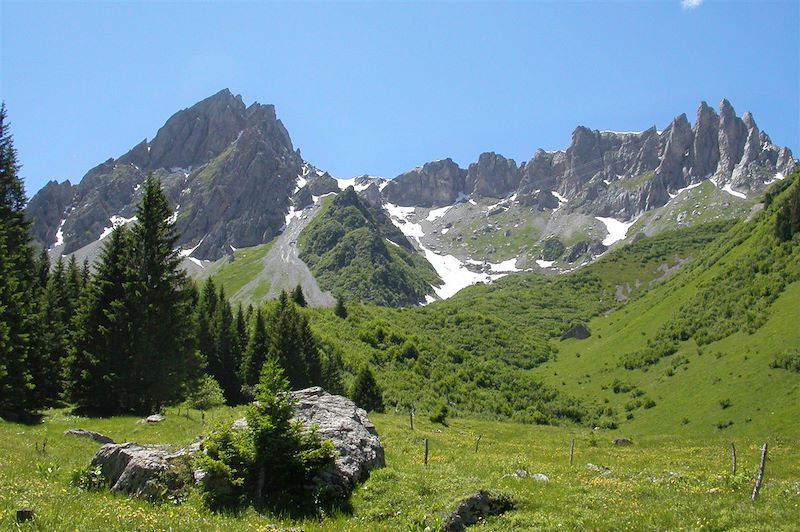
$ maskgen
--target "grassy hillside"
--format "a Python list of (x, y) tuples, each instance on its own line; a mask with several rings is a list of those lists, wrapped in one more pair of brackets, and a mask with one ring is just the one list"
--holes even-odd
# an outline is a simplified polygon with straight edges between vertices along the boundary
[(769, 436), (800, 434), (800, 373), (775, 362), (781, 356), (792, 356), (800, 342), (800, 308), (800, 238), (780, 243), (774, 233), (777, 213), (789, 192), (783, 192), (762, 212), (749, 222), (739, 222), (687, 267), (669, 280), (614, 313), (593, 319), (588, 325), (594, 333), (589, 339), (558, 342), (559, 355), (536, 370), (536, 374), (556, 388), (606, 410), (627, 431), (640, 434), (660, 432), (683, 434), (733, 433)]
[(301, 234), (298, 243), (301, 258), (308, 266), (322, 288), (343, 299), (387, 306), (399, 306), (414, 305), (425, 300), (425, 296), (432, 293), (431, 283), (438, 284), (439, 278), (432, 266), (414, 251), (403, 236), (397, 237), (398, 231), (383, 214), (367, 206), (350, 187), (331, 200)]
[[(452, 420), (449, 426), (435, 425), (420, 416), (410, 432), (406, 416), (371, 414), (386, 451), (387, 468), (373, 472), (372, 476), (352, 494), (352, 511), (299, 521), (257, 512), (251, 508), (242, 512), (214, 514), (202, 508), (196, 492), (178, 503), (154, 504), (106, 492), (84, 492), (69, 484), (72, 471), (86, 466), (99, 446), (87, 440), (63, 436), (64, 429), (79, 427), (106, 433), (117, 440), (185, 445), (210, 429), (209, 420), (232, 420), (237, 411), (222, 409), (207, 414), (204, 425), (195, 411), (189, 419), (169, 409), (166, 421), (156, 425), (137, 425), (134, 418), (89, 419), (66, 415), (63, 411), (49, 411), (43, 424), (31, 426), (0, 422), (0, 528), (4, 530), (229, 530), (263, 531), (271, 524), (308, 530), (437, 530), (445, 513), (452, 511), (460, 500), (480, 488), (507, 495), (517, 504), (513, 511), (484, 520), (480, 530), (621, 530), (628, 529), (687, 530), (796, 530), (800, 457), (796, 445), (778, 440), (770, 441), (769, 461), (761, 496), (754, 505), (749, 500), (758, 462), (760, 438), (736, 438), (740, 466), (735, 477), (730, 474), (728, 437), (682, 438), (660, 436), (636, 438), (632, 447), (613, 447), (609, 435), (585, 430), (460, 419)], [(37, 520), (17, 526), (13, 519), (17, 508), (33, 508)], [(547, 483), (513, 475), (518, 470), (547, 476)], [(428, 467), (422, 465), (423, 439), (429, 439), (430, 454)], [(575, 439), (574, 464), (569, 465), (569, 441)], [(608, 472), (591, 470), (589, 464), (606, 467)], [(474, 444), (480, 434), (478, 453)]]
[(312, 327), (329, 349), (339, 350), (353, 373), (361, 363), (368, 362), (375, 366), (388, 404), (405, 410), (412, 407), (425, 413), (446, 402), (456, 414), (539, 423), (556, 423), (570, 420), (584, 424), (612, 422), (600, 406), (576, 400), (572, 391), (563, 390), (560, 383), (545, 382), (533, 369), (553, 357), (558, 347), (550, 343), (573, 324), (588, 322), (593, 317), (624, 304), (616, 296), (620, 286), (628, 284), (635, 288), (625, 293), (630, 297), (670, 274), (670, 269), (680, 265), (714, 239), (729, 226), (717, 224), (665, 233), (624, 248), (586, 268), (568, 275), (548, 277), (531, 274), (509, 276), (489, 285), (477, 285), (464, 290), (451, 299), (420, 308), (392, 309), (351, 305), (348, 319), (335, 318), (330, 311), (310, 310)]

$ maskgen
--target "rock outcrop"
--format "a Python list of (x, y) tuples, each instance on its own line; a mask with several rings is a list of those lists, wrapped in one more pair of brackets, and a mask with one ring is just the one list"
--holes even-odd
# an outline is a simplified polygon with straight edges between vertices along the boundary
[(345, 397), (329, 394), (319, 387), (313, 387), (291, 393), (296, 402), (295, 416), (307, 426), (317, 425), (317, 434), (333, 443), (338, 455), (333, 465), (321, 474), (317, 481), (341, 494), (349, 494), (358, 482), (365, 480), (371, 469), (385, 467), (384, 451), (374, 426), (368, 418), (367, 413)]
[(481, 154), (477, 162), (470, 165), (467, 171), (466, 180), (466, 190), (470, 193), (482, 197), (503, 198), (517, 190), (521, 179), (521, 174), (515, 162), (493, 152)]
[(113, 444), (115, 443), (113, 439), (107, 436), (100, 433), (83, 429), (69, 429), (64, 432), (64, 436), (74, 436), (79, 437), (86, 438), (101, 444)]
[(480, 490), (459, 503), (454, 512), (445, 517), (442, 527), (442, 532), (462, 532), (468, 526), (478, 523), (478, 521), (490, 516), (501, 514), (509, 510), (513, 509), (514, 505), (511, 500), (504, 496), (494, 496), (485, 491)]
[(384, 187), (384, 197), (391, 203), (404, 206), (440, 207), (453, 204), (465, 190), (465, 182), (466, 172), (450, 159), (431, 162), (396, 177)]

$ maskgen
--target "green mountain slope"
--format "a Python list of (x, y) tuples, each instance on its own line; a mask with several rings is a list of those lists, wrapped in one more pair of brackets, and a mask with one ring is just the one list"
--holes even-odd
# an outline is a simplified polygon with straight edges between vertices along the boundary
[(415, 305), (425, 300), (425, 296), (432, 293), (431, 283), (439, 284), (439, 278), (432, 266), (413, 250), (408, 242), (397, 230), (383, 213), (370, 207), (359, 199), (353, 188), (349, 187), (331, 200), (301, 234), (298, 243), (301, 258), (308, 266), (322, 288), (342, 299), (387, 306)]
[[(723, 431), (756, 435), (800, 434), (800, 372), (773, 366), (777, 357), (796, 355), (800, 340), (800, 237), (781, 243), (775, 236), (776, 217), (791, 194), (787, 177), (771, 205), (748, 222), (739, 222), (699, 257), (670, 280), (610, 315), (595, 318), (588, 325), (595, 334), (588, 339), (560, 341), (558, 356), (537, 369), (536, 374), (555, 387), (603, 409), (627, 431), (642, 433), (663, 432), (696, 434)], [(793, 174), (795, 188), (799, 173)]]

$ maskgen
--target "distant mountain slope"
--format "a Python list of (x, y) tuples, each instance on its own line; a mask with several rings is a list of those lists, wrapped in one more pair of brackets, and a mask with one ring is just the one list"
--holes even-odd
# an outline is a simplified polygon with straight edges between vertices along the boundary
[[(594, 319), (588, 324), (593, 334), (589, 339), (559, 342), (559, 356), (536, 370), (545, 381), (594, 404), (608, 404), (610, 416), (630, 432), (664, 431), (703, 434), (722, 431), (768, 436), (772, 434), (800, 434), (800, 402), (798, 398), (800, 374), (775, 362), (784, 355), (800, 360), (800, 307), (800, 238), (779, 242), (775, 235), (776, 216), (790, 193), (784, 191), (750, 221), (738, 223), (675, 277), (610, 315)], [(791, 176), (797, 188), (800, 171)], [(785, 189), (788, 181), (777, 186)]]
[(317, 218), (313, 220), (299, 238), (300, 258), (307, 263), (322, 287), (343, 299), (388, 306), (408, 306), (423, 302), (432, 291), (431, 284), (439, 284), (440, 280), (433, 269), (423, 258), (416, 254), (410, 244), (394, 227), (381, 210), (372, 208), (358, 197), (353, 187), (348, 187), (329, 202)]
[[(338, 248), (303, 255), (314, 264), (311, 271), (321, 285), (358, 299), (411, 306), (431, 298), (448, 298), (470, 284), (494, 281), (513, 272), (564, 273), (595, 261), (611, 247), (660, 232), (712, 221), (744, 219), (758, 209), (758, 196), (768, 184), (788, 174), (797, 163), (788, 149), (775, 146), (748, 112), (739, 119), (728, 101), (722, 100), (718, 113), (702, 102), (693, 125), (681, 114), (660, 132), (654, 127), (640, 133), (622, 133), (575, 128), (568, 149), (552, 152), (538, 150), (530, 160), (519, 164), (496, 153), (484, 153), (465, 169), (449, 159), (429, 162), (389, 180), (367, 175), (350, 180), (336, 179), (303, 160), (271, 105), (248, 105), (226, 89), (170, 117), (151, 141), (145, 140), (117, 159), (109, 159), (88, 172), (78, 184), (51, 182), (32, 198), (27, 209), (35, 239), (54, 255), (71, 254), (92, 260), (113, 226), (132, 222), (140, 185), (149, 171), (161, 180), (175, 213), (185, 265), (193, 276), (207, 276), (212, 263), (234, 256), (236, 250), (267, 244), (279, 236), (304, 208), (317, 204), (320, 198), (353, 185), (384, 237), (380, 244), (348, 235), (346, 247), (369, 259), (371, 269), (383, 261), (394, 266), (369, 278)], [(282, 279), (279, 272), (258, 272), (259, 281), (248, 285), (247, 294), (274, 293), (264, 289), (266, 279), (304, 280), (315, 289), (299, 256), (291, 275)], [(401, 247), (390, 246), (383, 259), (386, 238)]]

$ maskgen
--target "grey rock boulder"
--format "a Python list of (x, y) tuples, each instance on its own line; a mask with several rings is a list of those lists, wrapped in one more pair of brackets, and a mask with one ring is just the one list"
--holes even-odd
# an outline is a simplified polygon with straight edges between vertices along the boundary
[(385, 467), (384, 451), (374, 426), (368, 418), (367, 413), (345, 397), (329, 394), (319, 387), (312, 387), (292, 392), (292, 397), (296, 400), (295, 415), (307, 427), (316, 426), (319, 436), (332, 442), (338, 454), (334, 464), (321, 473), (317, 481), (342, 494), (348, 494), (357, 483), (366, 479), (370, 470)]
[(100, 467), (104, 477), (108, 480), (111, 491), (129, 494), (140, 497), (157, 497), (163, 489), (161, 482), (163, 474), (172, 467), (177, 460), (186, 458), (199, 450), (199, 443), (184, 449), (172, 450), (165, 446), (149, 445), (140, 445), (133, 443), (107, 444), (100, 448), (92, 460), (91, 465)]
[(454, 511), (445, 517), (442, 527), (442, 532), (461, 532), (468, 526), (476, 524), (481, 520), (487, 517), (504, 513), (509, 510), (513, 509), (514, 505), (512, 501), (504, 496), (495, 496), (483, 490), (480, 490), (460, 502)]
[(449, 158), (442, 160), (431, 162), (397, 176), (386, 185), (383, 191), (384, 197), (391, 203), (403, 206), (439, 207), (453, 204), (464, 191), (466, 172)]
[(470, 165), (467, 171), (465, 186), (467, 191), (473, 195), (481, 197), (502, 198), (512, 193), (517, 189), (522, 177), (515, 161), (492, 152), (480, 154), (478, 161)]
[(113, 444), (115, 443), (113, 439), (107, 436), (100, 433), (83, 429), (69, 429), (64, 432), (64, 436), (73, 436), (87, 438), (98, 443), (103, 444)]

